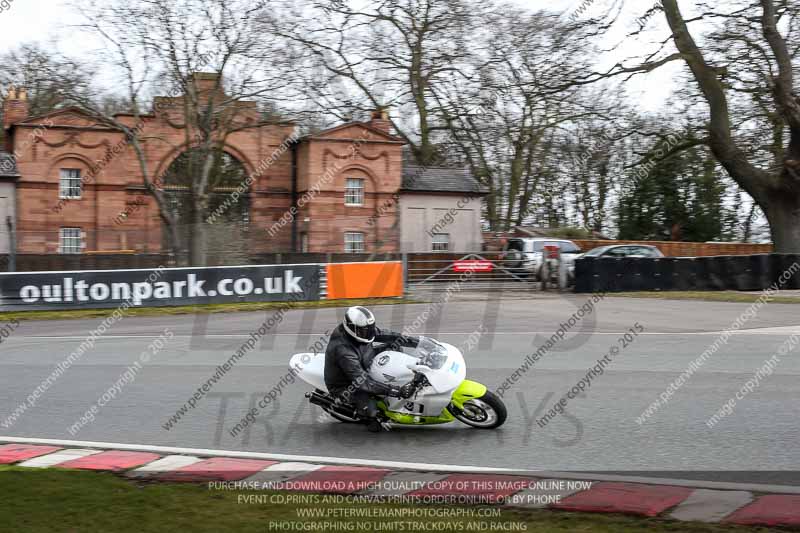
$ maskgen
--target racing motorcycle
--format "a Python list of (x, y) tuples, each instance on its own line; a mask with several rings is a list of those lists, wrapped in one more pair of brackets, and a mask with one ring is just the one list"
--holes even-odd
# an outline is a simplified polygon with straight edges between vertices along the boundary
[[(417, 348), (403, 347), (398, 351), (390, 350), (380, 351), (374, 358), (368, 372), (372, 379), (398, 387), (410, 382), (416, 384), (416, 394), (411, 398), (377, 397), (377, 405), (384, 418), (393, 424), (410, 425), (427, 425), (449, 423), (457, 420), (474, 428), (493, 429), (502, 425), (507, 417), (507, 410), (501, 399), (481, 384), (466, 379), (466, 365), (461, 351), (454, 346), (421, 336)], [(302, 380), (314, 387), (314, 391), (305, 395), (311, 403), (320, 407), (334, 419), (347, 423), (361, 423), (366, 422), (357, 416), (353, 406), (337, 400), (327, 392), (324, 380), (324, 353), (299, 353), (290, 358), (290, 366)]]

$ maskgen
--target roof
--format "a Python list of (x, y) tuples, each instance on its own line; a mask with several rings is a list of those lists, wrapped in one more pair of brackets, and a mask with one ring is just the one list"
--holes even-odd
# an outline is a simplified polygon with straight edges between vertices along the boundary
[(347, 128), (358, 127), (365, 129), (377, 135), (377, 136), (385, 138), (387, 142), (393, 142), (403, 144), (405, 143), (402, 138), (375, 127), (368, 122), (351, 121), (311, 134), (301, 137), (301, 140), (314, 139), (322, 139), (331, 134)]
[(75, 113), (86, 117), (91, 118), (88, 112), (84, 109), (78, 106), (69, 106), (55, 109), (36, 115), (28, 116), (19, 121), (14, 123), (15, 125), (20, 124), (34, 124), (38, 125), (40, 119), (54, 116), (62, 114)]
[(0, 151), (0, 177), (19, 177), (19, 172), (16, 164), (16, 160), (13, 154), (4, 151)]
[[(554, 227), (550, 228), (533, 226), (514, 226), (515, 234), (512, 236), (519, 237), (554, 238), (601, 240), (611, 240), (610, 238), (595, 230), (584, 230), (580, 228), (572, 228)], [(566, 233), (565, 230), (573, 230)]]
[(466, 168), (431, 166), (420, 165), (413, 161), (409, 152), (404, 150), (404, 155), (401, 190), (405, 191), (432, 192), (445, 192), (487, 194), (488, 190), (479, 183)]

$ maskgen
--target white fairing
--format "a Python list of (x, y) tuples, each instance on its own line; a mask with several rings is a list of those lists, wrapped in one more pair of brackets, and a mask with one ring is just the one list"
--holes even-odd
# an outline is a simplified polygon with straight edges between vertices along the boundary
[[(396, 386), (401, 386), (411, 381), (415, 370), (425, 375), (430, 384), (419, 391), (416, 397), (409, 399), (385, 398), (389, 411), (425, 416), (439, 416), (450, 402), (454, 391), (459, 387), (466, 377), (466, 366), (461, 352), (453, 346), (445, 343), (435, 343), (439, 349), (444, 348), (444, 358), (438, 358), (436, 368), (420, 365), (420, 357), (424, 355), (424, 347), (417, 350), (409, 349), (409, 353), (390, 351), (380, 352), (373, 361), (369, 371), (371, 377), (376, 380)], [(431, 339), (425, 339), (423, 343), (430, 343)]]
[(413, 369), (425, 375), (436, 393), (444, 393), (451, 392), (458, 388), (466, 377), (466, 366), (461, 352), (453, 346), (445, 343), (437, 343), (446, 349), (446, 358), (440, 368), (434, 369), (418, 365), (418, 358), (403, 352), (390, 351), (382, 352), (375, 357), (369, 371), (371, 377), (379, 382), (400, 386), (411, 381), (413, 377)]
[(293, 355), (289, 364), (291, 369), (295, 369), (299, 378), (316, 388), (327, 392), (324, 379), (325, 353), (301, 353)]
[(413, 379), (413, 372), (408, 368), (418, 363), (417, 358), (402, 352), (392, 351), (385, 351), (377, 354), (373, 361), (368, 373), (371, 378), (379, 382), (399, 387), (409, 382)]

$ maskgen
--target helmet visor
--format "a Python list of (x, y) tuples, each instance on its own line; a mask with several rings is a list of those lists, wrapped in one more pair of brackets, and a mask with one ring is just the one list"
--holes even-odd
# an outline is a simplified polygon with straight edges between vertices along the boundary
[(356, 337), (365, 342), (371, 342), (375, 337), (376, 332), (376, 328), (375, 324), (371, 324), (363, 326), (352, 325), (351, 328)]

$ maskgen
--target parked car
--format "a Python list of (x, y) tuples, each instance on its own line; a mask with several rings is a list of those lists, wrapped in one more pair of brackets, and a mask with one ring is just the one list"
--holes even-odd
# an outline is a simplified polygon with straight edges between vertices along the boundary
[[(611, 245), (594, 248), (585, 253), (576, 256), (576, 258), (587, 257), (614, 257), (618, 258), (623, 257), (659, 258), (665, 256), (657, 247), (649, 245), (630, 245)], [(574, 260), (568, 267), (570, 279), (574, 278)]]
[(574, 267), (570, 268), (575, 259), (581, 252), (580, 248), (572, 241), (546, 238), (510, 238), (504, 247), (502, 257), (504, 267), (518, 275), (529, 276), (541, 281), (542, 268), (545, 259), (544, 254), (545, 246), (552, 245), (559, 247), (562, 260), (567, 264), (568, 271), (574, 271)]
[(665, 257), (657, 247), (648, 245), (609, 245), (595, 248), (585, 253), (580, 255), (580, 257)]

